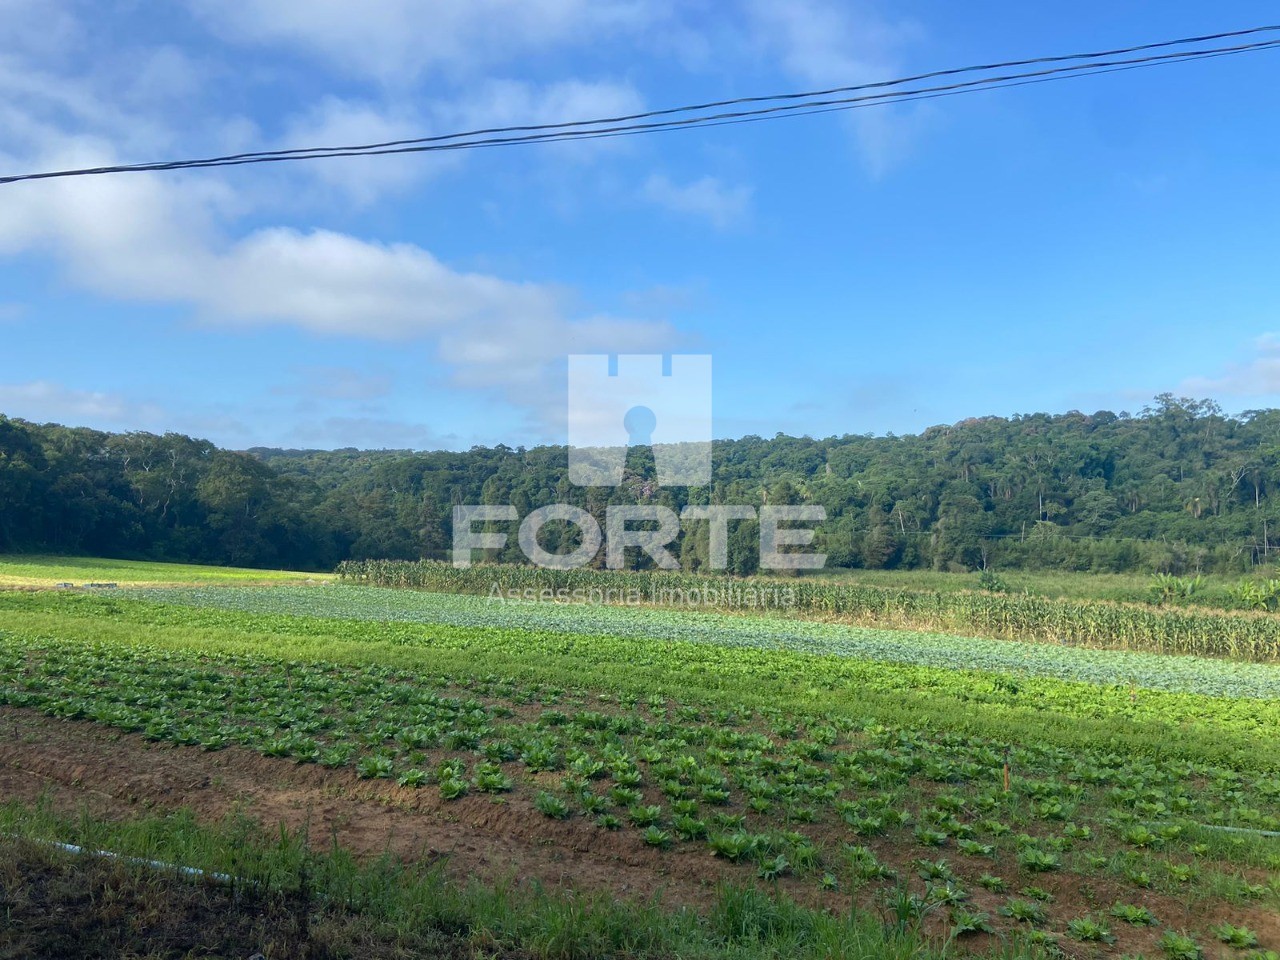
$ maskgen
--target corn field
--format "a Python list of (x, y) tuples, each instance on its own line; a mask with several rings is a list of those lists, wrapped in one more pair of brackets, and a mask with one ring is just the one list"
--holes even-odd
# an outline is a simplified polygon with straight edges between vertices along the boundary
[[(1280, 660), (1280, 619), (1272, 614), (1150, 607), (1101, 601), (978, 592), (903, 591), (864, 585), (801, 578), (787, 579), (718, 577), (653, 571), (620, 572), (585, 569), (562, 571), (515, 565), (480, 564), (460, 569), (442, 561), (345, 561), (336, 569), (340, 580), (371, 585), (459, 593), (521, 592), (528, 596), (594, 599), (604, 594), (604, 602), (644, 602), (696, 606), (707, 609), (744, 607), (806, 614), (872, 625), (967, 631), (982, 635), (1092, 647), (1222, 657), (1265, 662)], [(753, 602), (741, 601), (749, 592)]]

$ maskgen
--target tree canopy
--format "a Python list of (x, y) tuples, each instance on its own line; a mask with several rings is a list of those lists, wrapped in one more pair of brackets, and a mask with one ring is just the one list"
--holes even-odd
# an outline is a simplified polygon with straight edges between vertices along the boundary
[[(601, 517), (610, 503), (658, 503), (678, 510), (687, 504), (820, 504), (828, 511), (816, 543), (837, 567), (968, 569), (986, 567), (1102, 570), (1241, 571), (1273, 559), (1280, 495), (1280, 410), (1259, 410), (1228, 417), (1215, 403), (1164, 394), (1137, 414), (1107, 412), (974, 418), (909, 436), (748, 437), (715, 442), (712, 484), (702, 488), (663, 488), (654, 482), (652, 457), (633, 450), (623, 485), (614, 489), (571, 486), (564, 446), (475, 448), (464, 452), (255, 449), (238, 453), (178, 434), (111, 433), (0, 417), (0, 551), (35, 550), (306, 569), (328, 569), (344, 558), (445, 558), (450, 554), (452, 507), (459, 504), (514, 504), (522, 516), (542, 504), (571, 503)], [(730, 567), (737, 573), (754, 572), (755, 524), (743, 520), (730, 528)], [(686, 565), (694, 569), (707, 562), (706, 523), (689, 523), (675, 549)], [(544, 532), (544, 547), (571, 540), (574, 531), (549, 525)], [(520, 561), (514, 537), (497, 559)]]

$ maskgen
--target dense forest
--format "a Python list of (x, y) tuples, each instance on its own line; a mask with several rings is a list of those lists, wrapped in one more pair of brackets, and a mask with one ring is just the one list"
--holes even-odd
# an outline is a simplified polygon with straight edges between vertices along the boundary
[[(662, 488), (655, 483), (651, 459), (637, 451), (619, 488), (579, 488), (569, 484), (565, 447), (475, 448), (465, 452), (253, 450), (235, 453), (179, 434), (107, 433), (0, 417), (0, 551), (57, 552), (325, 570), (346, 558), (447, 558), (453, 505), (513, 503), (521, 513), (553, 502), (573, 503), (601, 516), (608, 503), (659, 503), (678, 509), (689, 503), (761, 504), (812, 503), (827, 509), (816, 540), (831, 566), (858, 568), (1053, 568), (1102, 571), (1237, 572), (1277, 559), (1273, 538), (1280, 540), (1280, 409), (1226, 416), (1215, 403), (1163, 395), (1138, 414), (1101, 412), (972, 419), (909, 436), (749, 437), (715, 443), (713, 483), (707, 488)], [(757, 533), (751, 520), (731, 525), (730, 562), (733, 573), (753, 573)], [(678, 549), (688, 570), (706, 565), (706, 525), (686, 524)], [(573, 533), (547, 525), (543, 542), (550, 550)], [(520, 561), (514, 537), (498, 559)]]

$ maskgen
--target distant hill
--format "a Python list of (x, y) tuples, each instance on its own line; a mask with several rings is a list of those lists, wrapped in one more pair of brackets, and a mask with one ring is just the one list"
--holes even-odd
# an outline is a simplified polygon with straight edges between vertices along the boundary
[[(1137, 415), (1109, 412), (974, 418), (909, 436), (751, 437), (715, 442), (713, 484), (706, 489), (659, 488), (643, 451), (629, 459), (629, 475), (620, 488), (577, 488), (568, 483), (565, 447), (493, 447), (454, 452), (271, 449), (232, 452), (179, 434), (109, 433), (0, 418), (0, 550), (36, 550), (324, 570), (345, 558), (447, 557), (453, 504), (512, 503), (523, 514), (546, 503), (569, 502), (600, 514), (609, 502), (654, 502), (678, 509), (688, 503), (814, 503), (828, 510), (817, 541), (835, 567), (970, 569), (985, 566), (1108, 570), (1236, 571), (1272, 559), (1280, 512), (1280, 409), (1226, 416), (1215, 403), (1163, 395)], [(753, 570), (755, 532), (743, 521), (730, 539), (731, 569), (742, 574)], [(706, 534), (691, 524), (678, 546), (688, 568), (706, 563)], [(515, 540), (500, 559), (519, 561)]]

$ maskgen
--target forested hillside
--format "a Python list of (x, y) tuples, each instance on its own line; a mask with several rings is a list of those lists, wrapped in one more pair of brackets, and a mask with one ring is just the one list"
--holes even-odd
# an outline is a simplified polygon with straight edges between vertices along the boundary
[[(545, 503), (571, 502), (599, 514), (611, 502), (772, 504), (816, 502), (828, 510), (817, 540), (833, 567), (1038, 568), (1239, 572), (1272, 559), (1280, 501), (1280, 409), (1225, 416), (1215, 403), (1164, 396), (1136, 415), (1102, 412), (973, 419), (903, 437), (849, 435), (824, 439), (755, 436), (715, 443), (714, 481), (710, 489), (660, 488), (640, 455), (620, 489), (578, 488), (568, 483), (566, 448), (475, 448), (467, 452), (226, 450), (180, 435), (116, 434), (0, 418), (0, 550), (58, 551), (312, 569), (330, 568), (343, 558), (445, 558), (451, 545), (451, 506), (466, 503), (512, 503), (522, 514)], [(733, 572), (752, 573), (757, 539), (752, 523), (732, 526), (730, 557)], [(687, 525), (680, 552), (690, 570), (706, 563), (706, 530)], [(520, 560), (514, 539), (503, 560)]]

